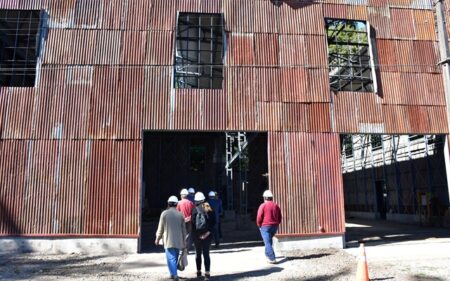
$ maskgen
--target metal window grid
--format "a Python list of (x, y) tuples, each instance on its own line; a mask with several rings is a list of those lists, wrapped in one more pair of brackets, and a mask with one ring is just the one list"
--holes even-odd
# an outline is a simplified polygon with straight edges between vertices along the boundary
[(175, 62), (175, 88), (221, 89), (223, 80), (223, 65), (224, 43), (223, 16), (221, 14), (180, 13), (178, 18), (177, 27)]
[(325, 19), (326, 23), (328, 47), (330, 86), (333, 91), (353, 91), (374, 92), (373, 82), (369, 41), (370, 39), (367, 30), (367, 23), (363, 21), (336, 19)]
[(41, 19), (41, 10), (0, 10), (0, 86), (19, 87), (33, 87), (35, 83), (36, 69)]

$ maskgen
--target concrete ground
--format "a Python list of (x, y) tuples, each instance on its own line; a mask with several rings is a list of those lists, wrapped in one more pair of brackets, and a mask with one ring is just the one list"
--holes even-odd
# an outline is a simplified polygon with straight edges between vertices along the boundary
[[(211, 270), (212, 280), (230, 281), (239, 280), (354, 280), (357, 266), (358, 241), (365, 241), (370, 276), (371, 280), (450, 280), (450, 229), (436, 228), (428, 228), (373, 221), (352, 221), (347, 222), (347, 236), (348, 248), (344, 250), (323, 250), (290, 252), (278, 257), (278, 263), (274, 265), (265, 262), (261, 241), (224, 244), (221, 248), (212, 250), (211, 256), (212, 262)], [(165, 256), (161, 249), (154, 253), (114, 256), (50, 255), (27, 254), (5, 255), (0, 256), (0, 280), (48, 280), (52, 281), (81, 280), (168, 280), (168, 272), (166, 267)], [(189, 264), (187, 269), (179, 274), (183, 280), (202, 280), (195, 278), (195, 263), (193, 254), (188, 256)]]

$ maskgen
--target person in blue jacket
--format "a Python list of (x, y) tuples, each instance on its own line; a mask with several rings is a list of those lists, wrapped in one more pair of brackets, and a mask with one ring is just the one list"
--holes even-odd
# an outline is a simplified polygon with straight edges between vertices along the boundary
[(218, 199), (215, 191), (210, 191), (208, 194), (208, 202), (212, 208), (214, 210), (215, 214), (216, 223), (213, 230), (213, 236), (215, 244), (215, 248), (220, 246), (220, 240), (219, 225), (220, 217), (223, 213), (222, 204), (221, 200)]

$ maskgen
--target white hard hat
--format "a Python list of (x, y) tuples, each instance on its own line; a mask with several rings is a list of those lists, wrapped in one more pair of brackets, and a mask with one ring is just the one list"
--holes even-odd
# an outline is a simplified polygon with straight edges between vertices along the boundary
[(210, 191), (208, 194), (209, 197), (215, 197), (216, 195), (217, 194), (213, 191)]
[(195, 193), (195, 189), (191, 187), (191, 188), (188, 189), (188, 192), (191, 193)]
[(205, 197), (203, 193), (201, 192), (197, 192), (194, 197), (194, 201), (204, 201), (205, 199)]
[(170, 196), (167, 202), (170, 203), (178, 203), (178, 198), (175, 196)]
[(271, 191), (270, 190), (266, 190), (265, 192), (264, 190), (263, 197), (273, 197), (273, 195)]
[(180, 191), (180, 195), (188, 195), (189, 193), (187, 189), (183, 189)]

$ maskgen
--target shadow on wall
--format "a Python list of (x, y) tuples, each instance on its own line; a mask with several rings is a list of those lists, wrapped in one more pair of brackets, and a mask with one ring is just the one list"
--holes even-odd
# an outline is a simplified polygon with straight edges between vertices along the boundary
[(302, 1), (294, 0), (271, 0), (271, 3), (279, 7), (285, 4), (289, 6), (294, 9), (298, 9), (301, 8), (317, 3), (317, 0), (306, 0)]

